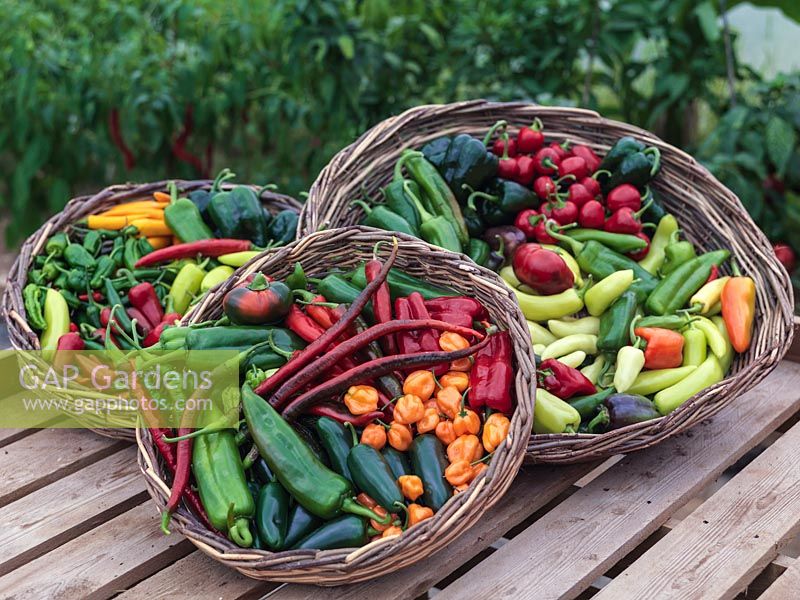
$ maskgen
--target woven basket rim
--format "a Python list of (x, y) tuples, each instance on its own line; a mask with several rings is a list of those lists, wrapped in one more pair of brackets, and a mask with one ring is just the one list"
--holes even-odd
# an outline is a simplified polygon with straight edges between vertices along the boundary
[[(183, 506), (174, 517), (174, 526), (199, 548), (217, 560), (251, 577), (280, 581), (303, 582), (325, 585), (336, 585), (370, 579), (411, 564), (439, 549), (475, 521), (502, 496), (515, 476), (523, 460), (528, 433), (532, 424), (535, 382), (532, 349), (524, 319), (496, 274), (471, 263), (462, 255), (451, 253), (402, 234), (393, 234), (401, 243), (398, 263), (410, 270), (415, 265), (449, 276), (436, 281), (475, 295), (491, 298), (492, 304), (487, 306), (493, 319), (509, 330), (514, 346), (516, 363), (515, 380), (517, 407), (512, 417), (509, 437), (496, 451), (485, 476), (474, 481), (469, 488), (452, 499), (432, 518), (417, 525), (402, 536), (374, 542), (361, 548), (323, 551), (287, 551), (274, 553), (238, 548), (231, 543), (205, 530)], [(326, 248), (347, 248), (348, 260), (355, 261), (371, 256), (376, 240), (391, 241), (392, 233), (366, 227), (351, 227), (315, 233), (284, 247), (265, 252), (204, 299), (190, 317), (193, 322), (214, 318), (219, 309), (223, 295), (251, 272), (261, 271), (281, 277), (299, 260), (313, 261), (311, 269), (328, 270), (345, 258), (327, 256)], [(161, 510), (170, 491), (164, 480), (164, 470), (147, 430), (137, 430), (138, 458), (149, 492)]]
[[(170, 183), (174, 182), (180, 192), (210, 188), (214, 181), (206, 179), (194, 180), (170, 179), (143, 183), (130, 182), (110, 185), (94, 193), (77, 196), (70, 199), (62, 210), (53, 215), (25, 240), (9, 272), (2, 300), (2, 310), (11, 344), (15, 349), (28, 350), (38, 349), (38, 338), (27, 322), (22, 295), (22, 291), (27, 283), (27, 274), (34, 258), (38, 255), (47, 239), (54, 233), (65, 229), (80, 219), (99, 210), (151, 195), (155, 191), (166, 191)], [(262, 190), (260, 199), (264, 205), (273, 210), (291, 209), (298, 213), (303, 204), (290, 196), (268, 190)], [(89, 429), (106, 437), (134, 441), (133, 430), (121, 429)], [(258, 193), (262, 187), (245, 183), (223, 183), (221, 187), (226, 190), (241, 185), (249, 187)]]
[[(681, 188), (678, 176), (684, 176), (682, 193), (689, 184), (703, 190), (705, 196), (693, 197), (695, 204), (705, 206), (709, 215), (724, 215), (725, 219), (708, 217), (706, 222), (714, 224), (716, 235), (730, 242), (729, 248), (743, 248), (758, 258), (748, 261), (750, 271), (761, 287), (759, 301), (763, 322), (758, 324), (754, 346), (744, 357), (737, 357), (733, 372), (722, 382), (705, 390), (666, 417), (600, 435), (578, 434), (531, 435), (527, 458), (530, 462), (563, 463), (591, 461), (648, 447), (711, 416), (736, 396), (751, 388), (773, 369), (790, 347), (793, 334), (793, 292), (787, 275), (777, 261), (765, 236), (744, 209), (739, 199), (690, 155), (641, 128), (603, 117), (595, 111), (579, 108), (540, 106), (525, 102), (499, 102), (477, 99), (458, 103), (418, 106), (380, 122), (334, 156), (312, 185), (298, 222), (301, 236), (322, 228), (342, 226), (357, 222), (361, 209), (345, 209), (349, 197), (364, 194), (376, 197), (377, 189), (388, 182), (387, 177), (402, 147), (418, 147), (432, 138), (464, 132), (475, 134), (484, 131), (499, 118), (507, 119), (510, 133), (540, 117), (547, 138), (587, 144), (604, 152), (610, 145), (605, 139), (631, 135), (661, 150), (663, 168), (653, 186), (662, 194), (671, 213), (682, 203), (665, 192)], [(708, 241), (699, 236), (694, 242), (702, 246)]]

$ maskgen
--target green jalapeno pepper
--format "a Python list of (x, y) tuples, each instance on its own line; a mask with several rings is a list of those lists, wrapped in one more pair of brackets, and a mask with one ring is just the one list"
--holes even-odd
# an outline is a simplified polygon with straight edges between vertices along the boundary
[(632, 235), (609, 232), (593, 229), (578, 228), (565, 230), (564, 233), (575, 240), (582, 242), (595, 241), (618, 253), (625, 254), (638, 251), (646, 247), (647, 242), (636, 236)]
[(102, 238), (100, 232), (96, 230), (90, 230), (85, 234), (83, 241), (83, 246), (91, 255), (96, 255), (100, 248), (102, 242)]
[(475, 238), (470, 238), (466, 251), (467, 256), (477, 264), (481, 266), (486, 266), (491, 249), (488, 243), (483, 240)]
[(452, 497), (453, 489), (444, 476), (445, 469), (449, 465), (441, 442), (435, 436), (428, 434), (423, 434), (415, 437), (408, 451), (411, 462), (413, 473), (422, 480), (424, 492), (422, 502), (436, 512)]
[(95, 258), (90, 254), (86, 248), (78, 244), (69, 243), (63, 253), (64, 258), (69, 265), (74, 268), (80, 268), (89, 270), (94, 268), (96, 264)]
[(717, 250), (699, 256), (683, 264), (659, 282), (647, 299), (645, 306), (648, 313), (658, 315), (664, 315), (671, 314), (686, 306), (691, 296), (701, 288), (707, 280), (714, 265), (718, 266), (730, 256), (730, 252), (726, 250)]
[(301, 540), (317, 529), (322, 525), (323, 521), (307, 510), (300, 503), (295, 503), (291, 508), (289, 512), (287, 530), (284, 543), (284, 548), (292, 548)]
[(325, 550), (329, 549), (359, 547), (365, 545), (368, 539), (367, 532), (367, 520), (354, 515), (343, 515), (326, 523), (292, 546), (291, 549), (308, 549)]
[(281, 484), (275, 480), (262, 486), (259, 491), (256, 504), (255, 521), (259, 538), (266, 548), (273, 550), (281, 550), (285, 545), (289, 513), (289, 496)]
[(93, 289), (98, 289), (103, 285), (105, 280), (111, 278), (117, 266), (117, 265), (113, 258), (107, 255), (103, 255), (98, 259), (96, 268), (89, 282), (89, 287)]
[(618, 352), (622, 347), (630, 344), (630, 328), (636, 313), (638, 303), (636, 293), (629, 290), (617, 299), (601, 316), (597, 346), (600, 351), (609, 352)]
[(380, 452), (371, 446), (361, 443), (357, 443), (352, 448), (347, 458), (347, 465), (357, 488), (367, 494), (390, 513), (394, 510), (396, 504), (403, 504), (403, 495), (389, 466)]
[(418, 185), (413, 181), (403, 179), (401, 173), (398, 179), (397, 177), (383, 190), (386, 208), (403, 218), (411, 228), (415, 236), (419, 237), (419, 228), (421, 221), (419, 213), (412, 199), (406, 193), (404, 184), (407, 182), (414, 195), (418, 197), (420, 193)]
[(406, 192), (412, 199), (420, 215), (421, 220), (421, 224), (419, 229), (421, 238), (429, 243), (454, 252), (461, 252), (461, 242), (453, 220), (445, 216), (435, 216), (426, 210), (418, 196), (415, 196), (408, 186), (406, 186)]
[(348, 456), (353, 446), (353, 442), (352, 435), (343, 424), (328, 417), (320, 417), (315, 424), (315, 429), (323, 448), (327, 454), (330, 462), (331, 468), (336, 472), (352, 482), (354, 481), (348, 465)]
[(401, 452), (390, 446), (385, 446), (381, 452), (393, 475), (396, 481), (401, 476), (411, 474), (411, 466), (405, 453)]
[(576, 410), (580, 414), (582, 421), (590, 420), (596, 413), (603, 401), (608, 397), (615, 392), (614, 388), (607, 388), (594, 394), (571, 398), (565, 401)]
[(34, 283), (28, 283), (23, 290), (23, 302), (28, 323), (35, 329), (42, 331), (46, 329), (47, 325), (43, 311), (44, 289)]
[(350, 205), (356, 205), (361, 207), (366, 215), (361, 222), (367, 226), (390, 231), (395, 231), (411, 235), (416, 235), (416, 233), (406, 219), (391, 210), (385, 206), (379, 205), (371, 207), (365, 202), (361, 200), (353, 200)]
[(668, 275), (682, 265), (696, 257), (695, 246), (688, 241), (679, 239), (680, 231), (675, 229), (670, 236), (669, 241), (664, 250), (665, 258), (661, 270), (662, 277)]

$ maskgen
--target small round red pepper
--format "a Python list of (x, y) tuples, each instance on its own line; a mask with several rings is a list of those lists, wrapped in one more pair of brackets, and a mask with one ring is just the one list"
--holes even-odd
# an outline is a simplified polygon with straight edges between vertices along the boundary
[(544, 135), (542, 132), (542, 122), (536, 117), (530, 127), (522, 127), (518, 133), (516, 147), (519, 152), (525, 154), (530, 154), (534, 153), (543, 147), (544, 143)]
[(602, 204), (596, 200), (591, 200), (582, 206), (579, 211), (578, 220), (579, 225), (584, 228), (603, 229), (605, 222), (605, 210)]
[(531, 224), (531, 219), (539, 216), (537, 209), (524, 209), (518, 213), (513, 224), (523, 232), (528, 240), (531, 240), (535, 238), (535, 222)]

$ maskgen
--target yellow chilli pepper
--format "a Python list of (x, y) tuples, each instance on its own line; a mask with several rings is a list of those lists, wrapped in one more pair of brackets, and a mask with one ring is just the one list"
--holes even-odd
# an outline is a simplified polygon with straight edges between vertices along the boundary
[(592, 316), (575, 319), (565, 318), (548, 320), (547, 325), (549, 329), (555, 337), (560, 338), (576, 334), (583, 334), (598, 335), (600, 326), (600, 318)]
[(573, 368), (576, 368), (582, 364), (586, 358), (587, 354), (583, 351), (579, 350), (570, 353), (565, 356), (559, 357), (557, 360), (562, 363)]
[(260, 251), (241, 251), (218, 256), (217, 260), (224, 265), (239, 268), (261, 253)]
[(580, 350), (588, 355), (595, 355), (597, 352), (597, 344), (598, 336), (590, 334), (574, 334), (559, 339), (548, 346), (540, 357), (544, 360), (561, 357)]
[(552, 343), (556, 340), (557, 336), (542, 325), (531, 321), (526, 321), (527, 323), (531, 338), (532, 344), (541, 344), (548, 345)]
[(712, 309), (720, 300), (724, 287), (731, 277), (725, 276), (709, 282), (704, 285), (692, 296), (689, 302), (690, 307), (700, 306), (699, 311), (702, 314), (708, 314)]
[(417, 370), (409, 374), (405, 379), (403, 383), (403, 390), (404, 394), (412, 394), (418, 397), (424, 402), (431, 398), (436, 388), (435, 378), (432, 372), (427, 370)]

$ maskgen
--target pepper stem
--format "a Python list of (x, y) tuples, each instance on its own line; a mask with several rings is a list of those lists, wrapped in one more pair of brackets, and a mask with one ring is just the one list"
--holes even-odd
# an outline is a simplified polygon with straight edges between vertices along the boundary
[(500, 197), (483, 192), (475, 190), (467, 184), (463, 184), (462, 188), (471, 192), (467, 200), (468, 205), (474, 210), (474, 198), (481, 198), (492, 202), (496, 202), (500, 201)]
[(648, 210), (653, 203), (654, 199), (651, 195), (650, 197), (646, 202), (640, 209), (640, 210), (635, 213), (635, 216), (638, 218)]
[(404, 503), (395, 501), (393, 505), (395, 507), (402, 510), (405, 514), (405, 517), (403, 525), (403, 530), (407, 529), (409, 524), (410, 516), (410, 512), (408, 508)]
[(379, 515), (372, 510), (365, 507), (359, 504), (352, 498), (345, 498), (342, 503), (341, 507), (341, 511), (372, 519), (382, 525), (390, 524), (392, 518), (391, 514), (387, 512), (387, 514), (383, 516)]
[(254, 276), (252, 282), (248, 285), (248, 289), (252, 291), (261, 291), (265, 290), (269, 288), (269, 283), (265, 276), (261, 272), (257, 272)]
[(651, 178), (657, 174), (660, 167), (661, 154), (659, 148), (652, 146), (642, 152), (646, 155), (650, 154), (654, 156), (652, 165), (650, 171)]
[(558, 232), (553, 226), (556, 222), (552, 220), (546, 220), (545, 227), (546, 231), (551, 237), (568, 245), (571, 249), (572, 253), (576, 255), (583, 250), (584, 244), (576, 240)]
[(359, 199), (357, 199), (350, 202), (350, 205), (357, 205), (361, 207), (367, 215), (371, 214), (373, 209), (364, 201)]
[(599, 429), (604, 427), (609, 424), (610, 420), (608, 411), (606, 407), (602, 407), (599, 412), (588, 424), (587, 428), (590, 433), (595, 433)]
[(236, 175), (227, 168), (223, 168), (219, 173), (213, 182), (210, 191), (212, 193), (219, 192), (221, 184), (225, 181), (234, 177)]
[(637, 324), (642, 317), (637, 315), (631, 322), (629, 329), (629, 337), (632, 343), (634, 348), (640, 348), (643, 341), (643, 339), (639, 336), (634, 333)]
[(433, 219), (434, 215), (427, 211), (419, 198), (411, 189), (408, 180), (404, 180), (403, 185), (404, 191), (412, 201), (420, 215), (421, 221), (426, 222)]
[(509, 138), (508, 134), (505, 130), (502, 135), (503, 145), (504, 150), (503, 151), (503, 155), (501, 156), (501, 160), (508, 160), (509, 158), (508, 151), (510, 143), (509, 142)]
[(484, 146), (488, 146), (491, 140), (495, 133), (498, 129), (507, 127), (507, 121), (503, 120), (499, 120), (494, 124), (493, 124), (485, 136), (483, 142)]
[(346, 428), (350, 430), (352, 437), (353, 446), (355, 446), (359, 444), (359, 440), (354, 425), (350, 422), (345, 422), (344, 425)]
[(266, 184), (258, 189), (256, 193), (259, 198), (261, 197), (264, 192), (269, 191), (273, 191), (278, 189), (277, 185), (273, 183), (269, 183), (271, 184)]
[(171, 513), (165, 508), (162, 514), (161, 523), (161, 529), (164, 534), (168, 535), (172, 532), (167, 528), (171, 519)]
[(287, 359), (287, 360), (291, 358), (293, 353), (283, 349), (277, 346), (274, 341), (273, 336), (273, 331), (270, 331), (267, 341), (269, 346), (272, 351), (281, 356)]
[(543, 128), (543, 124), (539, 117), (535, 117), (529, 129), (533, 129), (535, 131), (541, 131)]
[(604, 169), (601, 169), (592, 174), (591, 178), (595, 180), (597, 180), (599, 176), (603, 175), (604, 176), (609, 176), (609, 177), (613, 174), (609, 171)]
[(252, 546), (253, 542), (252, 533), (251, 535), (248, 519), (241, 517), (236, 519), (234, 526), (229, 529), (229, 536), (232, 541), (239, 546), (244, 548), (248, 548)]

